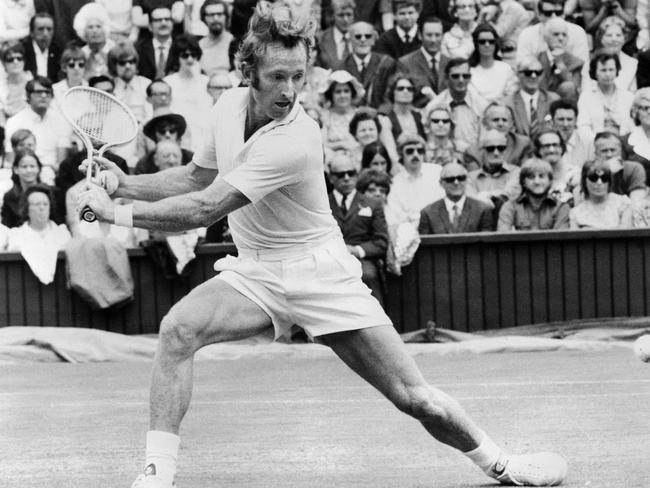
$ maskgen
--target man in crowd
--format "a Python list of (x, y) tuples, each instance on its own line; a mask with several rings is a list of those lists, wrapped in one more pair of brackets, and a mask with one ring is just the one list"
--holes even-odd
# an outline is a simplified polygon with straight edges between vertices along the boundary
[(39, 76), (48, 78), (54, 82), (59, 78), (61, 50), (53, 41), (55, 24), (51, 15), (45, 12), (37, 12), (30, 20), (30, 31), (29, 36), (22, 41), (23, 46), (25, 50), (25, 70), (31, 72), (34, 77)]
[(382, 33), (379, 37), (375, 45), (375, 51), (379, 53), (386, 54), (396, 59), (415, 51), (420, 47), (421, 43), (418, 33), (418, 27), (417, 23), (421, 7), (421, 0), (395, 0), (392, 2), (395, 21), (395, 27)]
[(225, 90), (233, 88), (233, 83), (227, 71), (214, 71), (209, 77), (207, 87), (207, 91), (215, 104)]
[(165, 80), (158, 79), (151, 82), (146, 89), (147, 101), (151, 105), (152, 111), (152, 118), (169, 112), (172, 101), (172, 90), (170, 85)]
[(594, 142), (596, 158), (609, 162), (612, 179), (610, 187), (612, 192), (627, 195), (634, 201), (640, 201), (644, 199), (647, 193), (646, 180), (646, 174), (642, 165), (638, 162), (623, 160), (622, 155), (622, 144), (618, 135), (610, 131), (603, 131), (596, 134)]
[(565, 152), (562, 158), (567, 165), (581, 169), (584, 162), (594, 158), (594, 135), (590, 128), (586, 126), (577, 127), (577, 123), (578, 107), (573, 103), (560, 99), (551, 103), (549, 111), (553, 128), (557, 130), (561, 135), (566, 147)]
[(332, 0), (331, 6), (333, 11), (334, 24), (322, 31), (319, 37), (318, 44), (318, 56), (316, 60), (316, 64), (326, 69), (335, 70), (351, 52), (351, 44), (349, 28), (353, 23), (355, 19), (355, 0)]
[(149, 16), (149, 28), (153, 37), (142, 39), (135, 45), (139, 56), (138, 65), (138, 70), (139, 74), (151, 80), (160, 79), (170, 73), (178, 61), (178, 52), (175, 48), (172, 36), (173, 22), (170, 8), (161, 6), (157, 6), (150, 11)]
[(494, 225), (492, 209), (489, 205), (476, 199), (466, 196), (466, 189), (468, 173), (464, 166), (453, 161), (443, 167), (440, 176), (440, 184), (445, 192), (445, 197), (423, 208), (421, 212), (418, 230), (420, 234), (443, 234), (490, 231), (494, 230)]
[(229, 24), (229, 12), (227, 3), (223, 0), (205, 0), (200, 9), (200, 15), (201, 19), (206, 25), (208, 29), (208, 35), (199, 40), (199, 45), (202, 51), (202, 55), (200, 61), (201, 67), (204, 73), (209, 74), (218, 70), (224, 70), (228, 71), (232, 69), (230, 57), (231, 44), (233, 41), (234, 37), (227, 28)]

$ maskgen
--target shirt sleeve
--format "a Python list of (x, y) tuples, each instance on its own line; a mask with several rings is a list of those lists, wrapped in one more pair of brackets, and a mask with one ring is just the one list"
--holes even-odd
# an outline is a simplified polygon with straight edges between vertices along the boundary
[(640, 163), (636, 163), (631, 165), (629, 170), (625, 176), (626, 187), (626, 194), (629, 195), (632, 191), (645, 188), (645, 182), (646, 178), (645, 171), (643, 167)]

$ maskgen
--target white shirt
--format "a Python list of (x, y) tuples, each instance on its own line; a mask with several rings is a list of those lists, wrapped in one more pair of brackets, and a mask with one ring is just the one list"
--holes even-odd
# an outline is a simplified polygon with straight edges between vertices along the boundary
[(361, 58), (354, 54), (353, 57), (354, 60), (360, 73), (362, 73), (366, 67), (367, 67), (371, 57), (371, 54), (367, 54), (364, 58)]
[(445, 193), (440, 184), (440, 173), (442, 169), (441, 165), (430, 163), (424, 163), (421, 167), (420, 174), (414, 175), (406, 171), (401, 171), (394, 176), (390, 192), (387, 199), (387, 205), (392, 213), (396, 218), (398, 223), (408, 221), (418, 225), (421, 209), (431, 203), (444, 197)]
[(592, 84), (589, 89), (582, 92), (578, 100), (578, 113), (577, 122), (578, 126), (587, 126), (595, 133), (599, 132), (605, 129), (605, 121), (608, 117), (615, 121), (619, 127), (619, 134), (624, 135), (630, 132), (634, 125), (630, 115), (630, 111), (635, 95), (625, 90), (616, 89), (614, 96), (610, 98), (605, 97), (596, 84)]
[(336, 190), (333, 190), (332, 193), (338, 206), (341, 207), (344, 200), (347, 207), (345, 208), (349, 210), (353, 199), (356, 193), (356, 190), (352, 190), (349, 194), (345, 196)]
[(489, 102), (498, 100), (515, 92), (518, 88), (518, 80), (514, 71), (510, 65), (502, 61), (495, 60), (493, 66), (487, 69), (479, 65), (469, 68), (472, 75), (470, 83), (479, 95)]
[(45, 77), (48, 77), (48, 72), (47, 68), (48, 66), (49, 48), (46, 48), (45, 51), (41, 51), (40, 47), (38, 46), (36, 42), (32, 41), (34, 51), (36, 60), (37, 71), (37, 75)]
[(343, 57), (343, 54), (345, 50), (346, 40), (346, 36), (350, 35), (342, 32), (335, 27), (333, 29), (333, 36), (337, 50), (337, 57), (340, 61)]
[(154, 38), (152, 40), (154, 51), (154, 61), (156, 66), (158, 65), (158, 61), (160, 54), (160, 49), (162, 48), (164, 53), (165, 65), (169, 58), (169, 54), (171, 47), (172, 43), (172, 39), (171, 37), (162, 44), (158, 39)]
[(417, 36), (418, 28), (417, 24), (416, 24), (407, 32), (402, 29), (401, 27), (397, 26), (395, 26), (396, 32), (402, 42), (406, 42), (405, 35), (408, 34), (409, 38), (408, 42), (411, 43)]
[(446, 197), (443, 200), (446, 208), (449, 215), (450, 222), (454, 223), (453, 222), (456, 211), (460, 217), (461, 214), (467, 197), (464, 194), (457, 202), (455, 202)]
[(562, 158), (562, 160), (566, 165), (581, 168), (586, 161), (594, 159), (594, 134), (589, 127), (583, 126), (575, 129), (566, 143), (566, 151)]
[(195, 154), (194, 163), (201, 167), (218, 169), (218, 176), (244, 194), (251, 203), (229, 214), (228, 221), (234, 242), (238, 249), (284, 249), (307, 244), (324, 242), (336, 236), (342, 239), (340, 230), (331, 212), (325, 185), (321, 134), (318, 124), (296, 103), (289, 114), (282, 119), (272, 121), (255, 132), (248, 140), (244, 141), (245, 124), (250, 88), (235, 88), (225, 92), (210, 111), (211, 127), (209, 137), (202, 150)]

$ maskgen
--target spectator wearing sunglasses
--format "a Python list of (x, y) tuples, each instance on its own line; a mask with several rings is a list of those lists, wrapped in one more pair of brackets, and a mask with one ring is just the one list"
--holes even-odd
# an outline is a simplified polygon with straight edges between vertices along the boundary
[(585, 162), (581, 174), (581, 189), (584, 199), (570, 211), (570, 225), (571, 229), (594, 228), (628, 228), (632, 226), (632, 209), (630, 197), (612, 192), (612, 176), (609, 163), (601, 159)]
[(178, 57), (179, 50), (174, 48), (175, 43), (172, 37), (173, 22), (171, 9), (161, 6), (152, 9), (149, 13), (149, 28), (153, 37), (142, 39), (136, 44), (136, 49), (139, 55), (138, 62), (138, 71), (140, 75), (150, 79), (162, 78), (173, 71), (173, 68), (178, 66)]
[[(155, 147), (162, 141), (171, 141), (180, 146), (181, 141), (187, 127), (186, 119), (178, 113), (167, 113), (153, 118), (143, 126), (143, 132), (146, 137), (155, 143), (154, 149), (148, 152), (140, 159), (135, 167), (134, 174), (145, 174), (156, 173), (159, 169), (154, 160)], [(194, 153), (184, 148), (181, 148), (181, 164), (186, 165), (191, 161)]]
[(450, 0), (449, 5), (449, 9), (455, 20), (454, 25), (443, 36), (441, 48), (442, 54), (449, 58), (461, 57), (464, 58), (469, 58), (474, 50), (474, 45), (472, 39), (472, 34), (477, 25), (477, 20), (479, 12), (478, 0)]
[(0, 45), (11, 44), (18, 42), (29, 34), (29, 22), (31, 18), (35, 13), (35, 6), (33, 0), (18, 2), (11, 0), (2, 0), (0, 3)]
[(566, 151), (566, 145), (562, 137), (560, 132), (552, 128), (547, 128), (536, 133), (533, 139), (535, 157), (545, 161), (550, 164), (553, 172), (550, 193), (559, 201), (566, 202), (573, 204), (580, 181), (580, 172), (579, 167), (570, 164), (563, 158)]
[(455, 135), (456, 149), (463, 152), (479, 138), (481, 118), (488, 103), (470, 86), (471, 72), (468, 60), (464, 58), (454, 58), (449, 60), (445, 67), (445, 75), (448, 87), (435, 97), (427, 106), (425, 111), (429, 111), (436, 107), (444, 107), (449, 111), (455, 126)]
[(542, 89), (540, 86), (543, 73), (542, 63), (536, 58), (527, 58), (518, 62), (517, 69), (520, 87), (516, 92), (504, 99), (504, 103), (514, 111), (514, 120), (515, 132), (529, 136), (534, 132), (542, 128), (547, 120), (550, 120), (549, 111), (551, 102), (559, 99), (558, 94)]
[(610, 191), (618, 194), (627, 195), (633, 202), (637, 202), (645, 198), (647, 191), (647, 179), (645, 170), (641, 163), (634, 161), (630, 161), (623, 159), (622, 146), (622, 141), (618, 135), (610, 131), (604, 131), (596, 134), (594, 142), (596, 159), (602, 160), (608, 163), (611, 175)]
[(569, 229), (570, 204), (557, 200), (551, 192), (553, 177), (553, 169), (549, 163), (536, 157), (525, 161), (521, 168), (519, 180), (521, 188), (521, 194), (514, 200), (510, 200), (504, 203), (499, 213), (497, 231), (523, 231)]
[(494, 225), (491, 207), (485, 203), (466, 195), (466, 190), (468, 174), (466, 168), (459, 163), (453, 162), (443, 167), (440, 176), (440, 184), (445, 193), (444, 197), (424, 207), (421, 212), (418, 230), (420, 234), (446, 234), (490, 231), (494, 229)]
[(107, 61), (108, 52), (115, 46), (115, 42), (109, 38), (111, 29), (110, 22), (110, 18), (108, 12), (104, 6), (95, 2), (84, 5), (74, 17), (73, 25), (78, 37), (87, 44), (83, 47), (83, 51), (86, 57), (86, 79), (96, 76), (104, 75), (108, 74)]
[(393, 106), (387, 115), (393, 137), (396, 140), (402, 132), (407, 132), (416, 133), (423, 137), (425, 136), (420, 113), (414, 109), (414, 102), (415, 84), (413, 79), (405, 73), (398, 72), (390, 80), (387, 92), (387, 97)]
[(85, 78), (86, 61), (86, 57), (82, 48), (76, 44), (72, 44), (63, 51), (61, 58), (61, 66), (62, 80), (52, 85), (54, 101), (60, 111), (60, 104), (66, 91), (75, 86), (84, 86), (88, 84)]
[(458, 158), (456, 151), (456, 145), (454, 139), (454, 123), (451, 117), (451, 112), (445, 107), (441, 106), (439, 107), (434, 107), (424, 113), (424, 122), (426, 137), (426, 161), (436, 163), (442, 166), (447, 163)]
[(2, 53), (2, 62), (4, 70), (0, 72), (0, 125), (4, 127), (6, 119), (14, 115), (24, 108), (27, 104), (25, 97), (25, 84), (34, 77), (32, 73), (25, 68), (25, 50), (22, 44), (16, 44), (5, 49)]

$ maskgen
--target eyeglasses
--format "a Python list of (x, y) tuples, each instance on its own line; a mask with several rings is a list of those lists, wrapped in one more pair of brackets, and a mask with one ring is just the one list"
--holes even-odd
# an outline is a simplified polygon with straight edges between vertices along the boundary
[(422, 155), (426, 154), (425, 153), (425, 148), (421, 147), (408, 147), (404, 149), (404, 153), (409, 156), (412, 155), (417, 152), (417, 154)]
[(204, 15), (204, 17), (208, 18), (209, 17), (219, 17), (224, 16), (227, 14), (224, 12), (210, 12), (212, 13), (206, 12)]
[(71, 69), (73, 69), (76, 67), (80, 68), (84, 68), (86, 63), (84, 62), (86, 61), (71, 61), (67, 63), (67, 67)]
[(357, 170), (351, 170), (336, 172), (331, 172), (331, 175), (335, 176), (337, 178), (341, 178), (341, 179), (347, 176), (351, 178), (357, 175)]
[(507, 147), (506, 145), (488, 145), (483, 147), (487, 152), (491, 153), (497, 151), (501, 153), (505, 151)]
[(412, 92), (414, 91), (414, 87), (412, 86), (396, 86), (395, 89), (397, 91), (407, 91)]
[(468, 80), (471, 78), (471, 74), (469, 73), (452, 73), (454, 74), (450, 74), (449, 77), (454, 80), (462, 79), (467, 80)]
[(478, 39), (477, 42), (477, 44), (482, 45), (492, 45), (496, 44), (496, 40), (494, 39)]
[(157, 22), (172, 22), (172, 18), (170, 17), (163, 17), (159, 18), (152, 18), (151, 21), (152, 23)]
[(5, 58), (5, 62), (7, 63), (16, 62), (20, 62), (24, 61), (24, 57), (22, 56), (13, 56)]
[(562, 8), (556, 9), (550, 8), (552, 9), (546, 9), (540, 8), (539, 12), (542, 15), (549, 17), (553, 15), (559, 16), (562, 14), (563, 10)]
[(124, 66), (128, 64), (134, 65), (136, 64), (136, 60), (134, 59), (127, 59), (125, 60), (117, 61), (117, 64), (120, 66)]
[(587, 175), (587, 179), (591, 182), (595, 183), (599, 181), (603, 183), (609, 183), (611, 179), (611, 177), (609, 173), (592, 173)]
[(531, 77), (534, 75), (537, 77), (541, 76), (543, 72), (542, 70), (525, 69), (518, 71), (521, 73), (525, 76), (527, 77)]
[(453, 176), (445, 177), (441, 178), (443, 182), (450, 184), (457, 182), (462, 182), (466, 181), (467, 177), (467, 175), (455, 175), (457, 176)]
[(156, 128), (155, 132), (161, 134), (165, 134), (172, 135), (177, 134), (178, 130), (176, 128), (172, 127), (167, 127), (163, 128)]
[(30, 92), (32, 93), (32, 94), (44, 96), (50, 96), (52, 95), (52, 91), (51, 90), (43, 89), (36, 89)]
[(450, 122), (450, 118), (442, 119), (437, 118), (433, 118), (430, 120), (432, 124), (446, 124)]
[(553, 142), (551, 143), (539, 144), (539, 147), (542, 149), (556, 148), (560, 148), (561, 146), (562, 145), (558, 142)]
[(366, 39), (371, 39), (373, 36), (374, 35), (370, 33), (368, 34), (355, 34), (354, 37), (355, 39), (360, 40), (365, 38)]
[(197, 59), (199, 58), (198, 53), (197, 53), (190, 51), (185, 51), (179, 54), (180, 58), (185, 59), (192, 57), (193, 59)]

